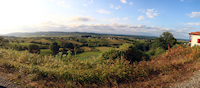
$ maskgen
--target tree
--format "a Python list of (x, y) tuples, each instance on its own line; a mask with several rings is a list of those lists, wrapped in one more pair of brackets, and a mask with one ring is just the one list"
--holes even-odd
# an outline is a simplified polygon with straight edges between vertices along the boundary
[(5, 43), (9, 43), (9, 40), (7, 39), (4, 40)]
[(4, 39), (1, 35), (0, 37), (0, 46), (3, 46), (4, 44)]
[(30, 44), (29, 47), (28, 51), (31, 53), (38, 53), (39, 55), (40, 51), (40, 47), (38, 45), (34, 44)]
[(64, 46), (64, 48), (67, 48), (74, 49), (74, 45), (71, 43), (65, 43)]
[(53, 42), (51, 46), (51, 51), (55, 54), (57, 54), (59, 50), (59, 44), (58, 46), (56, 42)]
[(167, 50), (169, 44), (170, 48), (171, 47), (177, 43), (177, 41), (170, 32), (166, 31), (167, 32), (163, 32), (161, 36), (160, 34), (160, 37), (155, 39), (155, 41), (152, 45), (152, 48), (155, 49), (158, 47), (160, 47), (166, 50)]
[(106, 59), (111, 59), (124, 58), (132, 63), (136, 61), (140, 61), (144, 59), (147, 60), (149, 60), (149, 56), (145, 53), (140, 50), (139, 50), (134, 46), (136, 45), (130, 44), (124, 44), (120, 46), (119, 49), (115, 49), (115, 48), (110, 49), (107, 51), (102, 53), (100, 57)]
[(22, 40), (20, 41), (23, 43), (26, 41)]

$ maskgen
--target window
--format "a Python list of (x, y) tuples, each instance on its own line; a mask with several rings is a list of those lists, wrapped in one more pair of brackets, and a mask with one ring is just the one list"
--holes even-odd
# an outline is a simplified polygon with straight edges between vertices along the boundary
[(200, 43), (200, 39), (197, 39), (197, 43)]

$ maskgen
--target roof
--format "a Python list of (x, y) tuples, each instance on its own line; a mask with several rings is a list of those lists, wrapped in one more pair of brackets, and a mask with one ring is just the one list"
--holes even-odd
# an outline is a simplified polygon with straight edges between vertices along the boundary
[(196, 32), (192, 32), (188, 34), (192, 35), (200, 35), (200, 31)]

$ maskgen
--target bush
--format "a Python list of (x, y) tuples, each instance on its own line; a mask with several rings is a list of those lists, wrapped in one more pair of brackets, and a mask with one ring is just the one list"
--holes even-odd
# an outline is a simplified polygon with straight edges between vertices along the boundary
[(38, 53), (39, 55), (40, 51), (40, 47), (39, 46), (35, 44), (31, 44), (30, 46), (29, 44), (29, 49), (27, 50), (31, 53)]
[(149, 58), (149, 56), (140, 50), (137, 49), (133, 46), (135, 45), (129, 44), (123, 44), (119, 49), (115, 49), (113, 48), (103, 53), (102, 53), (101, 57), (105, 59), (114, 59), (123, 57), (124, 58), (127, 60), (129, 60), (131, 63), (137, 61), (142, 61), (140, 60), (144, 59), (148, 60)]

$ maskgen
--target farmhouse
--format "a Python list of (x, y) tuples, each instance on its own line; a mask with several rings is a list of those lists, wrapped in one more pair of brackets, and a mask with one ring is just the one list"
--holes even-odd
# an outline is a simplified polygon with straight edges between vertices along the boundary
[(191, 43), (191, 47), (195, 46), (196, 45), (200, 46), (200, 32), (192, 32), (190, 33), (189, 34), (189, 42)]

